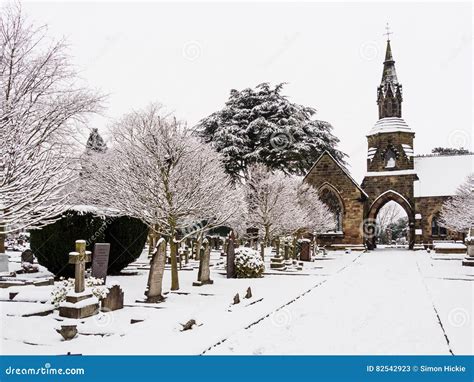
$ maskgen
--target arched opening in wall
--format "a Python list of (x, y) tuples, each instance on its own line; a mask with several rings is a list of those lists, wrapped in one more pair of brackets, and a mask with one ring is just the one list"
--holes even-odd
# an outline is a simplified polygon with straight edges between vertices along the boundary
[[(415, 239), (415, 216), (413, 206), (405, 196), (393, 190), (388, 190), (378, 196), (370, 206), (364, 221), (363, 227), (364, 241), (368, 249), (373, 249), (379, 246), (391, 246), (396, 245), (398, 240), (398, 245), (404, 245), (404, 232), (406, 232), (405, 238), (410, 249), (414, 249)], [(390, 222), (391, 223), (383, 223), (382, 220)], [(389, 233), (385, 227), (389, 227)], [(382, 244), (387, 241), (390, 244)], [(407, 225), (404, 224), (407, 220)], [(393, 231), (395, 228), (395, 235)]]
[(376, 233), (375, 243), (378, 248), (397, 247), (408, 247), (409, 243), (409, 235), (410, 235), (408, 215), (402, 206), (395, 201), (391, 200), (382, 206), (378, 211), (375, 218), (376, 226), (375, 235)]
[(439, 222), (440, 220), (440, 216), (439, 212), (432, 216), (431, 223), (431, 236), (435, 239), (444, 239), (447, 235), (447, 230), (445, 227), (441, 226)]
[(334, 229), (329, 232), (343, 233), (343, 219), (344, 209), (342, 201), (340, 196), (336, 190), (332, 187), (328, 185), (323, 185), (319, 190), (319, 196), (322, 202), (326, 204), (331, 212), (333, 213), (335, 219), (334, 224)]

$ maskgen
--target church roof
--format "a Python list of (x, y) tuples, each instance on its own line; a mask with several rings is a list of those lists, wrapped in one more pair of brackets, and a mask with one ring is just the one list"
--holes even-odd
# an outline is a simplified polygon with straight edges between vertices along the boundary
[(375, 135), (379, 133), (398, 132), (406, 132), (414, 134), (414, 133), (410, 128), (403, 118), (393, 117), (387, 117), (378, 120), (373, 127), (367, 136)]
[(467, 155), (432, 156), (414, 157), (414, 167), (419, 179), (420, 180), (414, 182), (414, 197), (433, 196), (447, 196), (454, 195), (458, 187), (466, 180), (467, 176), (474, 171), (474, 153)]

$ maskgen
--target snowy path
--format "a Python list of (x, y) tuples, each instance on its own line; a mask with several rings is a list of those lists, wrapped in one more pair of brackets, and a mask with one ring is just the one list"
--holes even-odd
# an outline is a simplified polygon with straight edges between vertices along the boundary
[[(444, 305), (451, 297), (445, 298), (439, 292), (436, 299), (432, 297), (432, 286), (423, 275), (423, 269), (430, 266), (426, 252), (420, 253), (385, 250), (364, 254), (351, 266), (336, 274), (324, 283), (293, 303), (247, 330), (242, 330), (211, 350), (207, 354), (449, 354), (453, 347), (453, 340), (448, 344), (450, 334), (457, 325), (446, 319), (446, 314), (442, 313)], [(462, 342), (457, 346), (462, 353), (472, 354), (472, 323), (466, 322), (455, 340)], [(464, 305), (463, 312), (467, 312), (466, 321), (472, 316), (472, 286), (470, 295), (471, 301), (467, 303), (469, 285), (464, 285)], [(433, 299), (441, 306), (434, 310)]]

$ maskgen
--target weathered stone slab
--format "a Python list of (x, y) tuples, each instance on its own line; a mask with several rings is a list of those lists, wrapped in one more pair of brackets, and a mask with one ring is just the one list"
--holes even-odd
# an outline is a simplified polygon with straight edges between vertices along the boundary
[(105, 298), (101, 302), (101, 311), (112, 311), (122, 309), (124, 305), (124, 293), (119, 285), (113, 285), (109, 290), (109, 292)]
[(92, 269), (91, 273), (92, 277), (100, 278), (105, 280), (107, 275), (108, 266), (110, 249), (110, 243), (96, 243), (94, 247), (93, 255), (92, 260)]

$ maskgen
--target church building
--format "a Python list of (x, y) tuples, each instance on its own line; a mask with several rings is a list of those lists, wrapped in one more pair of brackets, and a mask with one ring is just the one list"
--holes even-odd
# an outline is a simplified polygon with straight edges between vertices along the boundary
[[(317, 188), (321, 198), (336, 216), (335, 230), (318, 236), (318, 242), (330, 248), (374, 249), (376, 242), (376, 217), (381, 208), (390, 201), (395, 201), (404, 209), (408, 218), (408, 239), (410, 248), (428, 246), (435, 240), (451, 239), (456, 240), (462, 239), (462, 234), (446, 230), (438, 224), (439, 215), (443, 202), (455, 193), (458, 186), (464, 182), (472, 169), (474, 156), (472, 154), (443, 156), (437, 155), (415, 156), (414, 145), (415, 133), (402, 117), (403, 88), (397, 77), (391, 46), (388, 38), (381, 82), (377, 89), (377, 100), (379, 119), (367, 134), (367, 170), (360, 186), (351, 176), (345, 167), (327, 152), (323, 153), (314, 164), (305, 177), (305, 181)], [(441, 180), (440, 175), (441, 169), (450, 169), (444, 172)]]

